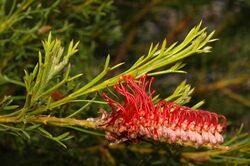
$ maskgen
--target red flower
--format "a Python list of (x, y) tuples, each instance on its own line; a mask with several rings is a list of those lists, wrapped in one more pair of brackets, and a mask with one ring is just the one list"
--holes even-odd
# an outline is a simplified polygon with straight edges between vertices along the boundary
[[(111, 108), (111, 112), (102, 111), (101, 126), (106, 132), (106, 137), (111, 141), (118, 142), (122, 142), (127, 140), (135, 142), (139, 142), (143, 138), (147, 138), (169, 143), (180, 142), (185, 142), (189, 141), (195, 145), (200, 145), (209, 144), (216, 145), (223, 142), (223, 137), (221, 133), (226, 126), (226, 119), (223, 115), (219, 115), (215, 113), (202, 110), (193, 110), (189, 107), (181, 106), (175, 103), (163, 100), (155, 104), (153, 101), (153, 95), (155, 91), (151, 91), (151, 85), (154, 78), (147, 80), (146, 75), (145, 75), (136, 80), (131, 76), (123, 76), (123, 81), (120, 81), (112, 88), (121, 95), (123, 99), (122, 102), (117, 101), (109, 97), (106, 92), (102, 95)], [(118, 100), (118, 96), (115, 93), (115, 95)]]

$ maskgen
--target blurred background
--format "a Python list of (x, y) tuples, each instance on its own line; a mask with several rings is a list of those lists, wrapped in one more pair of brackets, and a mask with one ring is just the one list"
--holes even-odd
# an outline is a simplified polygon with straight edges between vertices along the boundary
[[(202, 21), (208, 32), (215, 30), (215, 38), (220, 39), (210, 45), (214, 48), (211, 53), (204, 55), (195, 55), (185, 60), (187, 74), (170, 74), (156, 77), (155, 87), (161, 92), (161, 98), (165, 98), (171, 94), (175, 88), (185, 79), (195, 89), (191, 102), (187, 105), (191, 106), (199, 101), (204, 99), (206, 103), (201, 107), (204, 109), (225, 114), (228, 120), (228, 135), (233, 134), (243, 122), (245, 132), (250, 132), (250, 5), (250, 0), (140, 0), (136, 1), (130, 0), (59, 0), (55, 1), (33, 0), (0, 0), (0, 99), (7, 95), (13, 95), (19, 104), (24, 103), (25, 90), (21, 86), (11, 83), (11, 79), (23, 81), (24, 69), (31, 71), (37, 61), (37, 52), (42, 49), (41, 41), (45, 39), (50, 31), (55, 36), (63, 41), (65, 45), (71, 40), (80, 41), (79, 52), (71, 61), (73, 74), (84, 73), (84, 77), (81, 81), (63, 88), (60, 93), (67, 94), (75, 85), (87, 83), (102, 70), (106, 56), (111, 54), (111, 63), (115, 65), (121, 62), (127, 62), (124, 66), (106, 76), (110, 77), (129, 67), (141, 56), (147, 53), (151, 43), (161, 43), (166, 37), (168, 46), (177, 41), (181, 42), (192, 27)], [(160, 151), (159, 148), (166, 146), (161, 144), (149, 145), (145, 143), (141, 146), (154, 148), (151, 152), (135, 149), (139, 147), (126, 148), (124, 144), (115, 149), (110, 149), (102, 137), (72, 131), (74, 138), (66, 142), (68, 149), (64, 148), (52, 141), (35, 135), (28, 141), (20, 139), (11, 135), (0, 134), (0, 161), (4, 165), (110, 165), (182, 165), (178, 154)], [(96, 115), (101, 106), (92, 104), (87, 109), (80, 117), (83, 118)], [(79, 105), (72, 105), (62, 108), (73, 110), (80, 107)], [(55, 133), (65, 129), (47, 128)]]

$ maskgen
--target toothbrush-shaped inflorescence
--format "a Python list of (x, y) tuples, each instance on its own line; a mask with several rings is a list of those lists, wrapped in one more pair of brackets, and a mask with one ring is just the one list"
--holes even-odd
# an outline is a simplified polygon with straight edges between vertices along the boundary
[[(151, 91), (151, 85), (153, 81), (153, 77), (149, 80), (147, 80), (147, 76), (145, 75), (136, 80), (131, 76), (123, 76), (122, 82), (119, 80), (117, 84), (113, 88), (118, 94), (122, 96), (122, 101), (117, 101), (109, 97), (106, 92), (102, 95), (111, 108), (110, 112), (102, 110), (102, 116), (100, 121), (101, 125), (99, 126), (105, 130), (107, 139), (113, 142), (120, 142), (127, 141), (138, 142), (143, 138), (151, 139), (163, 142), (174, 143), (178, 142), (183, 143), (188, 142), (195, 146), (212, 145), (217, 145), (223, 142), (223, 138), (222, 134), (223, 130), (226, 126), (226, 119), (223, 115), (219, 115), (215, 113), (202, 110), (193, 110), (189, 107), (181, 106), (175, 103), (162, 100), (155, 104), (153, 101), (153, 95), (156, 91)], [(115, 93), (114, 95), (118, 99)]]

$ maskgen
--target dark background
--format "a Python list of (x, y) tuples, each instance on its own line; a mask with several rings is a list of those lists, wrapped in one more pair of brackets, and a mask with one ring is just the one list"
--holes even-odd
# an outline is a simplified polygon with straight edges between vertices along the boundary
[[(113, 65), (125, 61), (127, 65), (111, 73), (106, 77), (110, 77), (130, 66), (137, 59), (147, 52), (151, 43), (160, 43), (167, 37), (168, 46), (176, 41), (182, 41), (190, 29), (202, 20), (204, 26), (210, 32), (216, 29), (215, 38), (220, 39), (211, 44), (213, 48), (211, 53), (204, 55), (195, 55), (185, 60), (187, 74), (170, 74), (156, 77), (155, 87), (161, 92), (161, 97), (164, 98), (171, 94), (175, 88), (185, 78), (195, 89), (191, 102), (187, 105), (191, 106), (204, 98), (206, 102), (201, 108), (226, 115), (228, 121), (227, 136), (233, 135), (243, 122), (245, 132), (250, 132), (250, 38), (250, 1), (246, 0), (142, 0), (135, 1), (130, 0), (117, 0), (113, 1), (105, 0), (88, 1), (76, 0), (46, 1), (39, 0), (37, 1), (27, 0), (28, 7), (24, 10), (18, 9), (18, 4), (25, 1), (0, 1), (1, 9), (1, 22), (3, 23), (9, 14), (19, 10), (8, 27), (0, 30), (0, 74), (18, 80), (22, 80), (24, 74), (23, 69), (32, 70), (37, 60), (37, 51), (42, 49), (41, 40), (45, 39), (50, 31), (66, 45), (71, 40), (80, 41), (79, 52), (71, 61), (73, 73), (84, 73), (82, 84), (86, 83), (101, 71), (107, 54), (111, 53), (111, 61)], [(3, 133), (0, 136), (0, 159), (1, 165), (111, 165), (115, 164), (120, 165), (182, 165), (178, 151), (179, 147), (174, 147), (174, 151), (161, 153), (159, 149), (170, 146), (156, 143), (150, 145), (143, 142), (141, 146), (153, 149), (150, 153), (133, 150), (122, 145), (117, 149), (110, 149), (102, 137), (84, 134), (72, 131), (74, 138), (66, 142), (68, 149), (64, 148), (52, 141), (34, 134), (31, 140), (26, 140)], [(8, 83), (0, 76), (0, 98), (6, 95), (12, 95), (17, 97), (17, 103), (22, 104), (25, 92), (21, 87)], [(95, 116), (101, 106), (91, 105), (81, 117)], [(54, 133), (65, 129), (47, 128)], [(72, 105), (69, 109), (75, 109), (80, 105)], [(65, 87), (65, 93), (70, 87)]]

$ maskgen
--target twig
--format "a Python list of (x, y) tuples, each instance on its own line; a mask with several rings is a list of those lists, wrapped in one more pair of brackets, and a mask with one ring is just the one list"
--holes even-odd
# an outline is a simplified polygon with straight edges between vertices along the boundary
[(0, 116), (0, 123), (35, 123), (48, 125), (61, 126), (78, 126), (88, 128), (96, 128), (96, 122), (94, 121), (82, 120), (71, 118), (60, 118), (48, 116), (36, 116), (25, 119), (26, 120), (19, 119), (16, 117), (6, 117)]
[(37, 116), (35, 117), (29, 118), (27, 122), (30, 123), (36, 123), (45, 124), (49, 124), (57, 126), (78, 126), (88, 128), (96, 128), (96, 122), (92, 121), (84, 120), (80, 120), (72, 118), (61, 118), (46, 116)]
[(149, 1), (149, 3), (146, 3), (138, 13), (134, 15), (134, 17), (128, 23), (124, 25), (125, 30), (126, 29), (129, 27), (134, 27), (129, 30), (127, 37), (124, 41), (125, 42), (121, 43), (116, 52), (116, 58), (113, 63), (113, 64), (117, 64), (121, 62), (124, 58), (125, 57), (127, 52), (132, 44), (136, 36), (138, 29), (138, 23), (150, 10), (152, 8), (156, 5), (162, 1), (159, 0), (151, 0), (153, 1)]
[(183, 32), (185, 30), (186, 30), (187, 27), (192, 18), (189, 16), (187, 16), (185, 17), (177, 23), (178, 24), (174, 26), (176, 27), (170, 32), (169, 33), (166, 38), (167, 38), (167, 39), (169, 43), (173, 43), (178, 35), (179, 34)]
[(199, 162), (202, 161), (206, 161), (211, 160), (212, 155), (213, 156), (222, 154), (227, 153), (231, 150), (229, 149), (224, 149), (226, 150), (219, 149), (221, 150), (216, 150), (201, 152), (182, 152), (181, 155), (183, 158), (190, 160), (199, 161)]
[(212, 83), (208, 85), (203, 85), (197, 86), (196, 90), (195, 88), (195, 93), (206, 93), (212, 91), (214, 91), (226, 88), (226, 87), (235, 86), (243, 83), (250, 78), (244, 75), (243, 75), (229, 80), (227, 80), (223, 79), (216, 82)]
[(246, 99), (246, 98), (238, 94), (227, 88), (225, 89), (223, 89), (222, 92), (229, 97), (233, 99), (246, 106), (250, 107), (250, 99)]
[(133, 28), (129, 31), (126, 39), (125, 39), (123, 43), (121, 43), (116, 52), (116, 56), (117, 55), (114, 61), (115, 62), (112, 62), (113, 65), (116, 64), (120, 63), (124, 58), (125, 57), (127, 52), (132, 44), (137, 33), (138, 29), (139, 28), (135, 27)]

